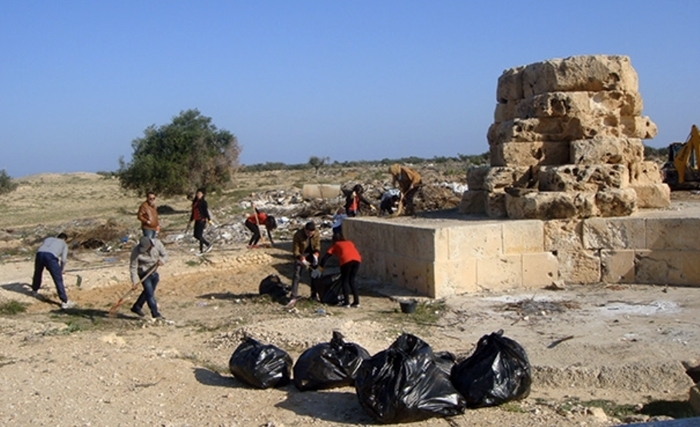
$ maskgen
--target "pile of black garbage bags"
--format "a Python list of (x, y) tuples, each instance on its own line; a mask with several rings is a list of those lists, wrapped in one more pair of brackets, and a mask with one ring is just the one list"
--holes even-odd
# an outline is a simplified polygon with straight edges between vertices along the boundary
[(232, 355), (229, 362), (230, 371), (236, 379), (257, 388), (281, 387), (293, 381), (299, 391), (318, 390), (354, 385), (361, 407), (379, 423), (398, 423), (418, 421), (437, 416), (448, 417), (464, 413), (465, 409), (499, 405), (506, 402), (527, 397), (531, 384), (531, 368), (525, 351), (520, 344), (504, 336), (502, 330), (482, 337), (471, 355), (460, 362), (450, 352), (433, 352), (428, 344), (416, 336), (404, 333), (388, 348), (372, 356), (358, 344), (345, 342), (341, 333), (335, 331), (330, 342), (316, 345), (304, 351), (293, 365), (290, 355), (276, 346), (263, 344), (252, 338), (245, 338)]

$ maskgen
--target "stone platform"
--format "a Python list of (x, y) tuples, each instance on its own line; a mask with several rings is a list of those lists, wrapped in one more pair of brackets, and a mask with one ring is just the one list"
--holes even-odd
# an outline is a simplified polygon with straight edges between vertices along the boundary
[(595, 218), (570, 220), (498, 220), (450, 212), (434, 213), (429, 217), (380, 218), (376, 217), (348, 218), (343, 225), (346, 236), (356, 244), (363, 257), (361, 275), (401, 286), (418, 294), (435, 298), (478, 291), (539, 288), (560, 280), (566, 283), (588, 284), (604, 282), (694, 286), (700, 285), (700, 203), (689, 206), (676, 206), (662, 210), (642, 210), (628, 217)]

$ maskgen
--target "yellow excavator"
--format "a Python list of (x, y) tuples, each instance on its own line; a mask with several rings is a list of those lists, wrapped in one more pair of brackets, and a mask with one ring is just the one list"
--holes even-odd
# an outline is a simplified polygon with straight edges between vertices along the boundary
[(694, 189), (700, 187), (700, 171), (699, 167), (700, 153), (700, 132), (696, 125), (692, 125), (691, 130), (686, 142), (682, 143), (672, 143), (669, 147), (669, 161), (664, 169), (664, 181), (673, 189)]

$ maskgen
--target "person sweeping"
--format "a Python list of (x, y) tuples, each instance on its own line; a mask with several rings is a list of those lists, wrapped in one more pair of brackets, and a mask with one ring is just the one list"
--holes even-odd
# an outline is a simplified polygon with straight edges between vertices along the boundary
[(163, 245), (157, 238), (150, 238), (144, 235), (140, 240), (138, 245), (133, 248), (130, 255), (130, 275), (134, 291), (140, 281), (143, 288), (143, 290), (136, 301), (131, 308), (132, 312), (143, 318), (142, 307), (147, 304), (154, 320), (164, 320), (158, 309), (157, 303), (155, 297), (156, 288), (159, 282), (159, 276), (156, 270), (167, 261), (167, 254)]

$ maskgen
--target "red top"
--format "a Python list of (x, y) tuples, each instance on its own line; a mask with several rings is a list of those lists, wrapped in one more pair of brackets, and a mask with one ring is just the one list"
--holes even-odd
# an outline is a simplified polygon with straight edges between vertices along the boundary
[[(265, 225), (265, 222), (267, 218), (267, 216), (264, 212), (260, 212), (258, 213), (257, 214), (257, 222), (260, 225)], [(253, 224), (256, 224), (256, 214), (251, 214), (253, 215), (248, 216), (247, 221)]]
[(352, 261), (356, 261), (361, 262), (361, 257), (358, 251), (355, 246), (351, 241), (347, 240), (334, 242), (327, 252), (328, 255), (332, 255), (334, 254), (338, 257), (340, 266)]

